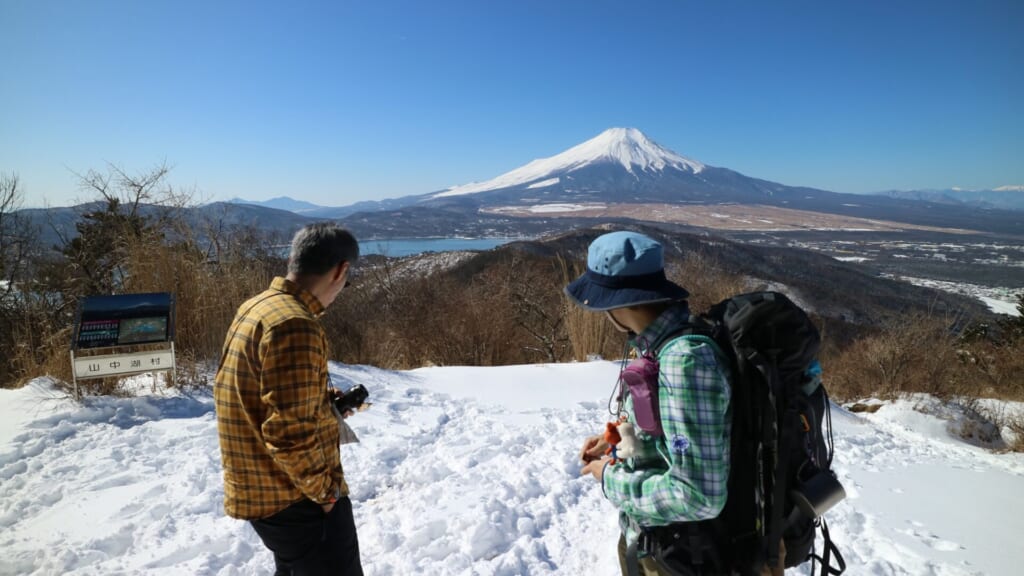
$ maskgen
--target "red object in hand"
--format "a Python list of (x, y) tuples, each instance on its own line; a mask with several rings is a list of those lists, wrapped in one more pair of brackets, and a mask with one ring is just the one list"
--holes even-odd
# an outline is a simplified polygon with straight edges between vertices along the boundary
[(608, 422), (606, 425), (606, 430), (604, 434), (604, 438), (609, 444), (606, 454), (611, 455), (613, 465), (617, 463), (619, 459), (615, 458), (614, 455), (617, 445), (622, 439), (618, 429), (618, 423)]

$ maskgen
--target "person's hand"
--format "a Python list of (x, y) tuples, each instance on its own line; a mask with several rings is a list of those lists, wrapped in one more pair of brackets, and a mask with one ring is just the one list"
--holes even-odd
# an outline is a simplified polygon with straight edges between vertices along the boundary
[(334, 506), (335, 506), (335, 502), (328, 502), (330, 503), (321, 504), (322, 507), (325, 515), (330, 513)]
[(595, 435), (587, 438), (583, 444), (580, 454), (580, 460), (585, 463), (590, 463), (603, 457), (606, 453), (609, 446), (608, 442), (604, 439), (603, 435)]
[(581, 477), (590, 474), (600, 483), (603, 483), (603, 473), (606, 464), (613, 459), (609, 456), (604, 456), (599, 459), (594, 460), (586, 464), (581, 471)]
[[(337, 399), (343, 395), (343, 391), (333, 388), (329, 390), (331, 396), (330, 400), (333, 405), (337, 400)], [(341, 415), (342, 419), (346, 419), (354, 414), (356, 412), (351, 408), (345, 410)]]

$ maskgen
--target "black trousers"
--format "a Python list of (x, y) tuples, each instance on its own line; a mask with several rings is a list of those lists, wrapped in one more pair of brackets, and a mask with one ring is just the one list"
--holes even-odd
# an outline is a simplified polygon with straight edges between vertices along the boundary
[(302, 500), (267, 518), (251, 521), (253, 527), (264, 543), (274, 554), (276, 569), (275, 576), (363, 576), (351, 501), (346, 497), (338, 500), (329, 514), (325, 514), (321, 506), (307, 499)]

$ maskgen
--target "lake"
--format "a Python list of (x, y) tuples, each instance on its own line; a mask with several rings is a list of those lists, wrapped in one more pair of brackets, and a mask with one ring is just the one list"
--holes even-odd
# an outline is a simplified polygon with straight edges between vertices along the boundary
[(427, 252), (438, 252), (468, 250), (488, 250), (509, 242), (523, 239), (521, 238), (405, 238), (399, 239), (364, 240), (359, 242), (361, 254), (378, 254), (393, 257), (402, 257)]

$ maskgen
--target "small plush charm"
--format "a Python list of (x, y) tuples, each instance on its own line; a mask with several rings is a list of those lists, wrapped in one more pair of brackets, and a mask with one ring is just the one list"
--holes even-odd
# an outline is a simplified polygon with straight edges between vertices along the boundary
[(608, 422), (606, 426), (606, 431), (603, 437), (610, 445), (606, 453), (612, 456), (612, 465), (623, 459), (633, 457), (637, 451), (638, 439), (633, 425), (623, 419), (621, 422)]

